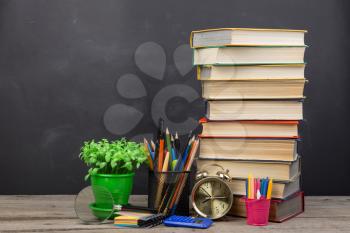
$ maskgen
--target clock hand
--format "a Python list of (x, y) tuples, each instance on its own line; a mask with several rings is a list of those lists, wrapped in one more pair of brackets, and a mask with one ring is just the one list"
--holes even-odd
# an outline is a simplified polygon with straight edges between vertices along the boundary
[(211, 196), (204, 188), (200, 187), (200, 189), (204, 191), (210, 198)]
[(202, 202), (202, 203), (206, 203), (207, 202), (210, 200), (212, 200), (212, 198), (210, 197), (205, 197), (207, 198), (203, 201)]
[(201, 202), (204, 203), (205, 203), (209, 201), (209, 200), (212, 201), (214, 199), (226, 199), (226, 197), (217, 197), (217, 198), (210, 196), (212, 197), (205, 197), (205, 200)]
[(227, 197), (222, 196), (216, 197), (214, 196), (210, 198), (215, 199), (227, 199)]
[(205, 201), (203, 202), (205, 202), (212, 199), (226, 199), (228, 198), (223, 196), (219, 196), (217, 197), (213, 196), (211, 197), (205, 197)]

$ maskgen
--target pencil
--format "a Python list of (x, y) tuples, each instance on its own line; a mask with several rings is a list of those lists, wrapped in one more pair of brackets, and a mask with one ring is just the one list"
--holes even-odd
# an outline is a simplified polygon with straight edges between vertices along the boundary
[(252, 198), (256, 199), (257, 197), (257, 180), (258, 179), (254, 178), (254, 190), (253, 188), (254, 192), (253, 195), (254, 193), (254, 197)]
[(169, 150), (166, 154), (164, 161), (163, 167), (162, 168), (162, 172), (167, 172), (168, 170), (169, 161), (170, 157)]
[(157, 189), (156, 197), (155, 202), (155, 208), (158, 208), (160, 205), (161, 197), (165, 181), (167, 177), (166, 176), (167, 174), (163, 172), (167, 172), (169, 160), (169, 152), (167, 152), (164, 161), (164, 163), (162, 167), (162, 173), (160, 173), (160, 177)]
[(175, 160), (177, 160), (176, 155), (177, 151), (176, 153), (177, 149), (175, 147), (175, 142), (173, 139), (171, 142), (171, 148), (172, 154), (171, 152), (172, 160), (171, 158), (173, 164), (174, 159)]
[(263, 181), (262, 196), (264, 196), (266, 198), (267, 184), (267, 179), (264, 178)]
[(249, 181), (248, 183), (249, 178), (248, 177), (245, 181), (246, 195), (247, 200), (248, 198), (248, 185)]
[(162, 168), (164, 160), (164, 139), (161, 138), (159, 142), (158, 163), (158, 171), (161, 172), (162, 170)]
[[(166, 134), (165, 136), (167, 149), (169, 153), (172, 153), (171, 140), (170, 132), (169, 131), (167, 127), (166, 129)], [(172, 157), (168, 159), (170, 160), (168, 161), (172, 161)]]
[(152, 159), (153, 161), (154, 159), (154, 154), (151, 147), (146, 138), (144, 138), (144, 144), (146, 144), (149, 152)]
[(183, 155), (182, 160), (180, 164), (179, 171), (182, 171), (186, 163), (187, 159), (188, 156), (191, 150), (191, 146), (194, 140), (195, 136), (193, 136), (189, 141), (186, 149)]
[(180, 153), (180, 148), (179, 151), (179, 155), (177, 161), (177, 163), (174, 170), (177, 171), (179, 171), (179, 168), (181, 164), (183, 155), (184, 154), (186, 149), (187, 149), (187, 146), (190, 141), (192, 137), (192, 131), (190, 131), (190, 134), (189, 132), (187, 140), (186, 142), (184, 150), (183, 148), (183, 153)]
[(267, 195), (266, 199), (271, 199), (272, 192), (273, 180), (271, 179), (269, 179), (268, 187), (267, 191)]
[[(259, 191), (261, 197), (260, 186), (260, 178), (257, 178), (257, 180), (256, 184), (257, 184), (256, 190), (257, 194)], [(258, 197), (257, 196), (257, 198), (258, 198)]]
[[(170, 209), (172, 210), (172, 214), (174, 214), (175, 211), (184, 187), (188, 176), (190, 174), (182, 174), (182, 176), (178, 186), (177, 190), (173, 199), (171, 203), (170, 204)], [(189, 158), (185, 166), (184, 171), (190, 171), (192, 165), (197, 151), (198, 149), (199, 141), (198, 139), (193, 142), (193, 146), (190, 153)]]
[(151, 140), (151, 146), (153, 151), (155, 151), (155, 142), (154, 144), (153, 140)]
[[(198, 148), (198, 141), (194, 141), (197, 143), (196, 144), (191, 150), (188, 161), (187, 160), (185, 166), (184, 164), (184, 169), (181, 171), (189, 171), (190, 168), (193, 162), (194, 158), (194, 156)], [(180, 186), (182, 182), (183, 181), (183, 177), (186, 175), (184, 174), (183, 173), (180, 179)], [(175, 195), (178, 196), (179, 194), (177, 191)], [(180, 187), (176, 188), (179, 189), (179, 188)]]
[(251, 180), (252, 178), (250, 174), (248, 176), (248, 188), (247, 199), (251, 199)]
[(178, 134), (176, 131), (174, 142), (176, 151), (180, 151), (180, 146), (181, 148), (180, 141), (178, 135)]
[(151, 155), (151, 151), (149, 151), (147, 144), (148, 144), (146, 139), (144, 137), (144, 147), (145, 151), (147, 154), (147, 158), (149, 163), (149, 167), (152, 172), (154, 168), (153, 167), (153, 161)]

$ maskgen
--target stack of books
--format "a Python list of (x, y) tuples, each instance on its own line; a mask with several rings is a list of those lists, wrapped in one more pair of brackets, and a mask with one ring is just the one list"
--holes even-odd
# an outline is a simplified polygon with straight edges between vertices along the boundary
[[(205, 169), (210, 174), (216, 174), (217, 167), (207, 165), (217, 164), (229, 170), (230, 175), (235, 178), (229, 185), (238, 201), (241, 195), (245, 195), (245, 181), (249, 174), (261, 178), (268, 177), (274, 179), (270, 220), (280, 222), (303, 212), (304, 207), (303, 194), (300, 190), (300, 157), (297, 152), (298, 132), (299, 121), (303, 119), (303, 110), (302, 105), (304, 86), (306, 82), (304, 75), (304, 54), (306, 46), (304, 42), (304, 30), (226, 28), (192, 31), (191, 36), (191, 45), (194, 50), (193, 62), (197, 69), (197, 78), (202, 82), (202, 96), (206, 101), (206, 117), (200, 120), (203, 130), (200, 139), (200, 154), (197, 163), (197, 170)], [(235, 201), (230, 214), (241, 216), (245, 216), (244, 202)]]

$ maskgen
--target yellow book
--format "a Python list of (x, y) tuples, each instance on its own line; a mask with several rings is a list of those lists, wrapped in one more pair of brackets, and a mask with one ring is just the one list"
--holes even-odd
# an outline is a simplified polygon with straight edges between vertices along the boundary
[(197, 80), (231, 81), (236, 80), (236, 81), (255, 80), (296, 80), (305, 78), (305, 64), (302, 63), (298, 64), (287, 64), (265, 65), (237, 65), (223, 66), (209, 65), (197, 66)]

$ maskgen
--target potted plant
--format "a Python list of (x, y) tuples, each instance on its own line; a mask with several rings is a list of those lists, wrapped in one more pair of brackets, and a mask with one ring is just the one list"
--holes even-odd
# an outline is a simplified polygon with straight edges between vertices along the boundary
[[(147, 155), (143, 145), (139, 143), (128, 141), (123, 137), (121, 140), (109, 141), (106, 138), (96, 142), (94, 140), (86, 141), (81, 149), (80, 157), (83, 162), (90, 167), (88, 173), (85, 177), (85, 181), (90, 178), (92, 188), (99, 186), (105, 187), (113, 196), (114, 204), (118, 204), (123, 205), (128, 203), (129, 196), (132, 190), (135, 169), (139, 168), (147, 159)], [(103, 195), (96, 195), (95, 191), (95, 203), (98, 207), (99, 204), (105, 203)]]

